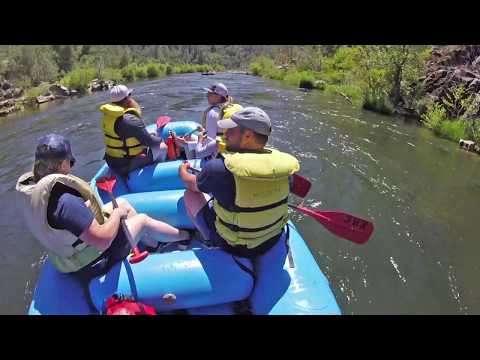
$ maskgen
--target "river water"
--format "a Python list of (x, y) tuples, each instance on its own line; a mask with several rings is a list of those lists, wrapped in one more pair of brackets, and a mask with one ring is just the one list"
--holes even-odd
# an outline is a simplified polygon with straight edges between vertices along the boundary
[[(292, 212), (292, 217), (326, 276), (344, 314), (480, 314), (480, 289), (478, 285), (480, 243), (476, 223), (480, 193), (480, 156), (457, 149), (454, 143), (435, 137), (430, 131), (402, 120), (352, 108), (343, 98), (316, 91), (303, 92), (278, 82), (245, 75), (224, 73), (213, 76), (186, 74), (132, 84), (136, 100), (144, 107), (145, 122), (150, 125), (160, 115), (169, 115), (175, 120), (199, 120), (201, 111), (207, 106), (206, 97), (200, 89), (215, 81), (226, 83), (237, 103), (262, 107), (270, 116), (274, 127), (270, 142), (276, 148), (293, 153), (301, 162), (301, 174), (312, 180), (313, 185), (305, 205), (318, 209), (347, 211), (369, 219), (375, 223), (375, 232), (367, 244), (358, 245), (332, 235), (312, 219)], [(99, 124), (101, 116), (98, 107), (109, 99), (107, 92), (43, 105), (40, 109), (0, 119), (0, 229), (2, 249), (0, 256), (0, 314), (25, 314), (32, 297), (37, 277), (46, 255), (24, 226), (15, 206), (15, 183), (18, 177), (31, 168), (37, 138), (48, 132), (57, 132), (70, 138), (77, 161), (73, 174), (89, 180), (103, 163), (103, 142)]]

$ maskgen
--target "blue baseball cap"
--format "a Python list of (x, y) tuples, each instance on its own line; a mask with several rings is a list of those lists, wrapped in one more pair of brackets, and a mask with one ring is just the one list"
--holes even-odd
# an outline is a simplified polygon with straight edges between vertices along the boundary
[(54, 159), (61, 160), (66, 159), (70, 160), (72, 167), (76, 160), (71, 151), (70, 141), (61, 135), (55, 134), (47, 134), (40, 138), (36, 149), (35, 156), (36, 160), (44, 159), (45, 160), (50, 159)]

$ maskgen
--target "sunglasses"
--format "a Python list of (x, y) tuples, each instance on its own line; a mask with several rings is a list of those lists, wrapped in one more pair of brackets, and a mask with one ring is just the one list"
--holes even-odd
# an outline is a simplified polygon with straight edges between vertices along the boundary
[(71, 168), (75, 165), (76, 161), (77, 160), (73, 159), (71, 160), (70, 161), (70, 166)]

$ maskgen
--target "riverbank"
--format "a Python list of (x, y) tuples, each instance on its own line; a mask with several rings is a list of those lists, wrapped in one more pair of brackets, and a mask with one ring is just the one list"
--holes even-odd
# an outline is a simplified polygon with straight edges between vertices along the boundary
[(282, 81), (305, 90), (316, 89), (341, 96), (350, 104), (355, 107), (391, 116), (401, 116), (413, 120), (430, 129), (438, 136), (456, 142), (463, 140), (471, 141), (478, 146), (469, 147), (480, 149), (480, 116), (478, 95), (480, 91), (480, 48), (472, 46), (449, 46), (438, 48), (401, 45), (401, 46), (363, 46), (340, 47), (333, 55), (325, 56), (313, 51), (302, 59), (301, 53), (297, 53), (294, 58), (278, 60), (263, 56), (257, 58), (249, 65), (253, 75)]
[[(71, 71), (57, 81), (53, 82), (42, 82), (33, 87), (27, 88), (17, 87), (12, 83), (4, 80), (0, 85), (0, 116), (6, 116), (13, 113), (24, 111), (26, 107), (36, 107), (43, 103), (70, 97), (93, 94), (98, 91), (104, 91), (109, 89), (117, 83), (138, 81), (146, 79), (154, 79), (175, 74), (192, 73), (201, 73), (206, 75), (210, 75), (217, 71), (225, 71), (224, 66), (214, 65), (182, 64), (166, 64), (151, 62), (150, 63), (141, 65), (130, 65), (120, 69), (110, 68), (103, 69), (100, 73), (96, 68), (78, 68)], [(238, 71), (236, 73), (248, 73)]]

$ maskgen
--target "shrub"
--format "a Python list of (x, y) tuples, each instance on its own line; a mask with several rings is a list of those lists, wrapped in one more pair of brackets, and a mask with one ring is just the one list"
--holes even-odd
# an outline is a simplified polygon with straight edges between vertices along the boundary
[(465, 120), (459, 119), (461, 120), (447, 121), (443, 121), (440, 125), (439, 132), (441, 136), (458, 142), (461, 139), (467, 137), (467, 129), (468, 125)]
[(148, 79), (149, 78), (154, 78), (159, 76), (160, 72), (158, 66), (155, 64), (152, 63), (148, 64), (146, 70)]
[(25, 91), (25, 97), (28, 98), (34, 98), (41, 95), (45, 94), (48, 90), (51, 85), (52, 84), (46, 83), (39, 86), (31, 88)]
[(394, 109), (393, 105), (388, 98), (388, 96), (384, 94), (377, 95), (369, 93), (367, 93), (364, 98), (363, 105), (363, 109), (390, 115), (393, 113)]
[(170, 75), (172, 74), (174, 69), (173, 68), (171, 65), (167, 65), (165, 71), (166, 75)]
[(431, 129), (439, 135), (442, 123), (446, 120), (446, 110), (442, 105), (435, 103), (427, 105), (427, 110), (421, 117), (425, 126)]
[(121, 71), (122, 76), (125, 81), (130, 82), (135, 81), (136, 78), (135, 73), (135, 67), (130, 65), (129, 66), (122, 68)]
[(136, 78), (140, 79), (144, 79), (148, 76), (147, 75), (146, 67), (142, 66), (138, 66), (135, 70), (135, 74)]
[(63, 85), (71, 89), (74, 89), (82, 93), (86, 91), (90, 82), (95, 78), (96, 74), (96, 69), (92, 68), (78, 68), (66, 74), (64, 78), (59, 82)]
[(101, 79), (104, 80), (112, 80), (116, 82), (117, 83), (121, 82), (123, 77), (122, 74), (121, 70), (117, 69), (109, 68), (105, 68), (107, 69), (104, 69), (101, 75)]

